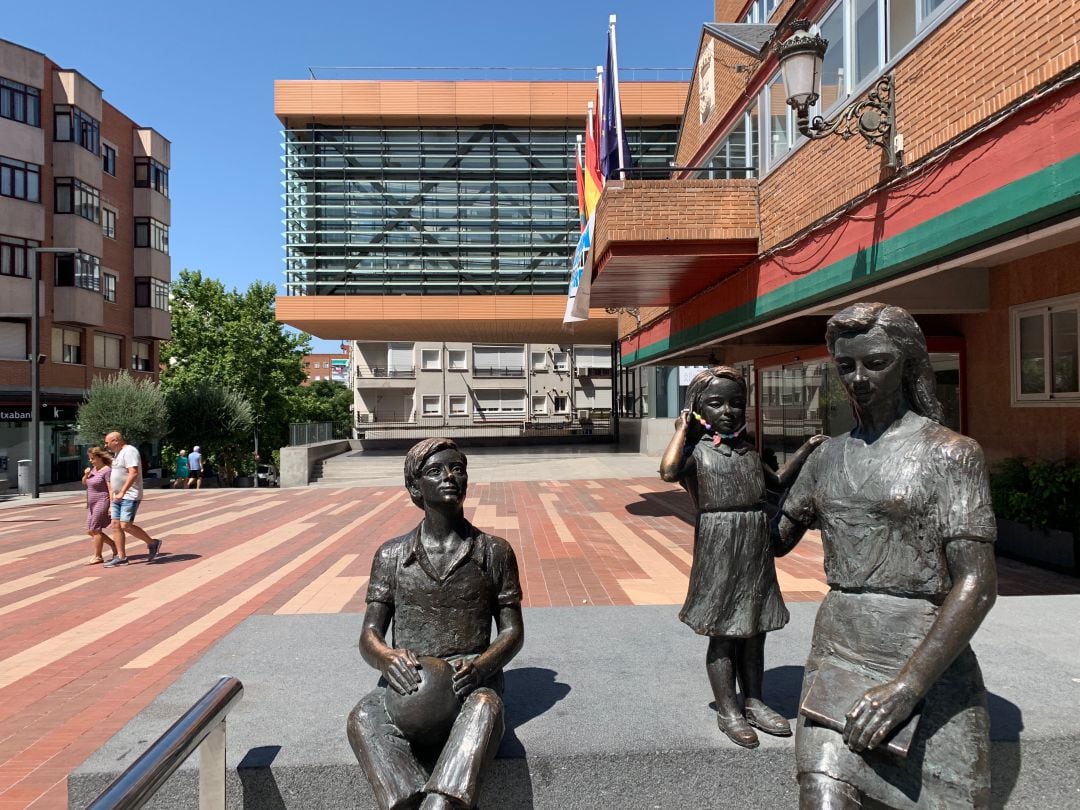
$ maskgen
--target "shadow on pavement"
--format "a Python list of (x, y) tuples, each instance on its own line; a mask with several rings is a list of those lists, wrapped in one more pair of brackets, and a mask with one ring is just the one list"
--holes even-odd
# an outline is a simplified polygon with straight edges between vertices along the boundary
[(688, 494), (683, 491), (665, 491), (652, 493), (641, 493), (641, 501), (631, 503), (626, 506), (627, 513), (637, 516), (662, 517), (670, 516), (675, 517), (692, 526), (695, 522), (695, 511)]

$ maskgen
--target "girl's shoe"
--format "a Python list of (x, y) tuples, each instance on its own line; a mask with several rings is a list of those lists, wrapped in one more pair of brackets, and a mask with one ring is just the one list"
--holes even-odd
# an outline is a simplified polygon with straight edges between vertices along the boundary
[(749, 749), (757, 748), (760, 744), (757, 735), (747, 722), (746, 718), (739, 714), (728, 716), (718, 713), (717, 718), (718, 725), (721, 731), (736, 744)]
[(791, 736), (792, 731), (788, 720), (770, 708), (762, 701), (755, 699), (747, 699), (745, 703), (745, 716), (749, 725), (771, 735), (784, 737)]

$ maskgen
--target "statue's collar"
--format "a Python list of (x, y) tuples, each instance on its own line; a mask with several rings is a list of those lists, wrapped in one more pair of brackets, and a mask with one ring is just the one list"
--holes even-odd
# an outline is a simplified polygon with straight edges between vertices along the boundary
[(402, 565), (407, 566), (416, 562), (433, 581), (443, 583), (470, 558), (483, 568), (484, 560), (484, 544), (477, 541), (481, 531), (466, 521), (466, 531), (464, 541), (456, 551), (450, 564), (443, 575), (438, 574), (427, 553), (420, 538), (422, 523), (417, 525), (409, 535), (406, 544), (405, 553), (402, 559)]

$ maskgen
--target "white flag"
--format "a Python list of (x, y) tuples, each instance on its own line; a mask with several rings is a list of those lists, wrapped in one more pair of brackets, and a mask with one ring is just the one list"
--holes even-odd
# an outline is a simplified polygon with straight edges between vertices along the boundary
[(582, 232), (573, 258), (567, 305), (563, 320), (564, 324), (588, 320), (592, 271), (591, 248), (591, 236), (594, 217), (590, 217), (586, 227)]

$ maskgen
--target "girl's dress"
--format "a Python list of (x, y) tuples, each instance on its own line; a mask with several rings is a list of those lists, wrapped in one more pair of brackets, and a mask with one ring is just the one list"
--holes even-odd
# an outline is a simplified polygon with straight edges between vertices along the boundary
[(112, 471), (110, 467), (106, 466), (98, 470), (92, 470), (85, 482), (87, 489), (87, 530), (92, 531), (100, 531), (105, 529), (110, 525), (111, 519), (110, 513), (111, 497), (109, 485)]
[(712, 437), (704, 436), (693, 448), (682, 469), (679, 481), (688, 490), (698, 510), (692, 565), (687, 597), (679, 618), (698, 634), (714, 637), (747, 638), (784, 627), (790, 618), (778, 586), (765, 506), (765, 482), (760, 458), (751, 445), (742, 440), (714, 445)]
[[(863, 478), (858, 466), (847, 463), (856, 439), (836, 436), (811, 455), (783, 505), (784, 513), (805, 526), (816, 520), (821, 530), (826, 577), (831, 589), (818, 612), (803, 687), (804, 695), (823, 663), (844, 668), (880, 684), (893, 680), (928, 632), (952, 583), (944, 550), (952, 538), (992, 542), (996, 535), (983, 457), (977, 443), (911, 411), (878, 440), (891, 450), (888, 459)], [(894, 808), (988, 807), (989, 800), (989, 725), (985, 690), (976, 657), (967, 646), (926, 695), (908, 757), (900, 759), (881, 748), (858, 754), (847, 748), (839, 733), (799, 717), (796, 738), (798, 773), (822, 773), (855, 786), (865, 795)]]

